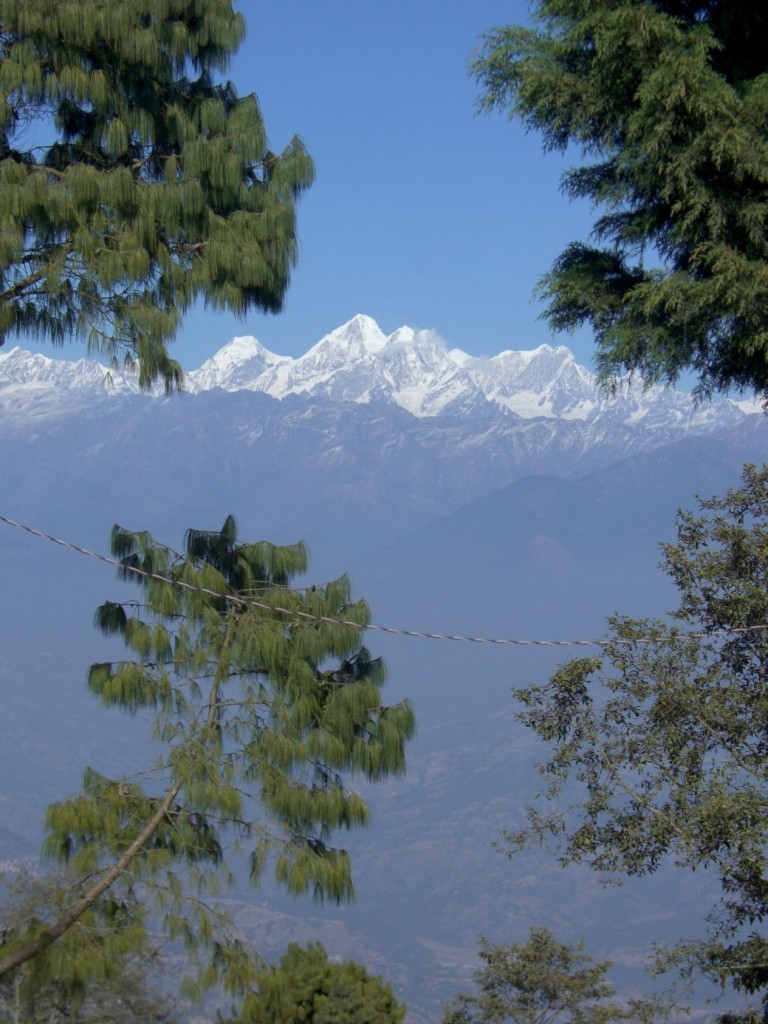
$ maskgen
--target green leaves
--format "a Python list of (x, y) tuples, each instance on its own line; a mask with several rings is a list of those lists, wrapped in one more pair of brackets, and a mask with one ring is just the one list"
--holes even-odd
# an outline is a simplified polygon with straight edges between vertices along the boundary
[(484, 965), (475, 974), (479, 995), (458, 994), (445, 1010), (442, 1024), (550, 1024), (555, 1021), (564, 1024), (607, 1024), (618, 1021), (647, 1022), (669, 1019), (669, 1007), (654, 998), (632, 1000), (625, 1006), (610, 1001), (614, 995), (613, 988), (605, 979), (611, 961), (596, 962), (584, 952), (582, 943), (571, 945), (559, 942), (547, 928), (532, 928), (525, 944), (493, 945), (481, 937), (480, 957)]
[(646, 383), (676, 381), (685, 370), (696, 372), (701, 397), (733, 387), (768, 394), (768, 322), (765, 315), (768, 277), (768, 163), (765, 22), (760, 3), (741, 5), (738, 18), (730, 15), (727, 1), (688, 6), (655, 0), (584, 4), (578, 0), (539, 0), (535, 7), (538, 31), (509, 26), (489, 33), (470, 67), (481, 87), (480, 109), (501, 109), (542, 134), (545, 148), (564, 150), (574, 144), (597, 162), (565, 173), (562, 187), (573, 198), (586, 198), (600, 210), (592, 237), (602, 248), (573, 242), (555, 262), (540, 290), (549, 303), (545, 317), (554, 330), (571, 330), (588, 322), (598, 342), (598, 367), (606, 382), (624, 372), (641, 372)]
[[(768, 658), (768, 467), (746, 466), (741, 487), (700, 503), (700, 513), (679, 512), (676, 543), (663, 545), (664, 567), (678, 588), (680, 601), (669, 622), (613, 617), (603, 657), (571, 661), (558, 669), (548, 684), (520, 691), (521, 720), (552, 746), (548, 761), (541, 769), (548, 784), (549, 811), (530, 811), (528, 827), (509, 839), (518, 847), (528, 841), (554, 841), (564, 862), (584, 862), (601, 871), (639, 876), (654, 871), (666, 856), (682, 867), (711, 866), (719, 875), (724, 898), (711, 914), (711, 936), (698, 944), (688, 944), (667, 958), (751, 991), (768, 986), (765, 964), (766, 939), (748, 930), (768, 918), (768, 690), (765, 683)], [(558, 807), (567, 789), (569, 810)], [(649, 637), (677, 637), (649, 644)]]
[[(126, 888), (116, 887), (112, 895), (89, 915), (87, 928), (71, 930), (58, 944), (55, 953), (27, 964), (12, 976), (0, 979), (0, 1018), (22, 1024), (32, 1024), (59, 1019), (73, 1019), (85, 1024), (131, 1024), (138, 1020), (152, 1024), (171, 1023), (178, 1020), (169, 999), (156, 993), (153, 984), (163, 967), (156, 950), (150, 945), (134, 899)], [(31, 934), (41, 935), (62, 911), (77, 889), (77, 880), (71, 873), (57, 872), (42, 879), (21, 872), (0, 878), (3, 894), (3, 949), (12, 949)]]
[(350, 1024), (354, 1021), (370, 1024), (399, 1024), (405, 1016), (405, 1007), (397, 1003), (390, 986), (377, 977), (369, 975), (365, 967), (349, 960), (342, 963), (329, 962), (325, 949), (318, 943), (310, 943), (305, 949), (292, 943), (277, 965), (263, 968), (257, 975), (257, 990), (246, 998), (242, 1011), (230, 1024), (267, 1021), (277, 1024)]
[[(139, 360), (139, 381), (145, 387), (162, 378), (168, 391), (181, 383), (181, 369), (166, 351), (185, 311), (198, 298), (243, 315), (251, 308), (279, 311), (297, 253), (295, 202), (313, 179), (313, 164), (297, 138), (279, 156), (269, 150), (256, 97), (239, 98), (231, 83), (215, 84), (214, 73), (225, 68), (243, 36), (243, 21), (226, 0), (118, 3), (113, 0), (92, 0), (88, 3), (0, 0), (0, 328), (3, 333), (42, 333), (55, 342), (81, 336), (98, 352)], [(44, 142), (32, 146), (26, 128), (33, 119), (45, 123)]]
[(120, 562), (118, 577), (139, 587), (140, 601), (108, 601), (96, 612), (96, 628), (120, 638), (127, 652), (123, 660), (91, 666), (88, 687), (107, 706), (146, 716), (163, 745), (159, 763), (139, 777), (111, 779), (90, 768), (85, 772), (83, 793), (48, 808), (45, 853), (51, 861), (68, 864), (83, 880), (84, 892), (44, 935), (29, 935), (27, 945), (0, 962), (0, 977), (19, 963), (53, 954), (55, 943), (105, 908), (113, 888), (129, 884), (138, 901), (124, 912), (143, 936), (144, 900), (164, 910), (168, 935), (182, 938), (199, 960), (198, 984), (221, 982), (224, 969), (245, 985), (252, 971), (235, 941), (202, 903), (190, 912), (184, 881), (192, 881), (200, 892), (215, 893), (226, 872), (222, 853), (231, 844), (247, 847), (254, 882), (271, 861), (278, 881), (296, 895), (311, 891), (316, 899), (346, 900), (354, 896), (348, 854), (330, 846), (334, 832), (367, 824), (367, 803), (347, 785), (355, 775), (374, 780), (405, 770), (405, 744), (415, 731), (411, 704), (382, 705), (384, 666), (362, 646), (362, 630), (370, 615), (364, 602), (352, 602), (348, 578), (301, 590), (290, 587), (292, 577), (306, 568), (306, 546), (276, 547), (265, 542), (240, 544), (235, 519), (229, 516), (219, 531), (187, 531), (184, 555), (156, 543), (149, 533), (113, 528), (111, 549)]

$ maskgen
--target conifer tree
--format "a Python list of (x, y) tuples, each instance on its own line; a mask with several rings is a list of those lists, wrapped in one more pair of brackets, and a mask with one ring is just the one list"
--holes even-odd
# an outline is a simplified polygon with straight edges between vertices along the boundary
[(83, 337), (92, 350), (139, 361), (139, 380), (144, 387), (161, 378), (168, 390), (180, 384), (181, 369), (166, 350), (184, 314), (196, 299), (243, 315), (250, 309), (279, 311), (297, 253), (295, 203), (314, 175), (311, 161), (297, 137), (279, 155), (270, 151), (256, 96), (239, 97), (232, 83), (217, 81), (244, 36), (244, 21), (225, 0), (0, 0), (0, 343), (9, 335), (45, 336), (54, 342)]
[(292, 943), (277, 965), (265, 967), (258, 973), (255, 990), (245, 998), (240, 1013), (228, 1024), (401, 1024), (405, 1015), (405, 1007), (396, 1001), (390, 985), (369, 973), (363, 965), (352, 961), (337, 963), (330, 961), (321, 943), (311, 943), (305, 948)]
[(109, 933), (109, 941), (142, 947), (150, 907), (162, 908), (169, 938), (185, 941), (191, 962), (200, 961), (190, 992), (222, 982), (232, 991), (243, 990), (255, 980), (253, 960), (238, 942), (217, 934), (207, 905), (187, 898), (189, 889), (215, 892), (226, 871), (223, 854), (229, 842), (248, 849), (251, 879), (257, 883), (266, 864), (273, 860), (276, 877), (293, 895), (311, 891), (317, 899), (346, 900), (353, 894), (348, 854), (329, 845), (332, 832), (366, 824), (369, 814), (364, 800), (346, 786), (349, 776), (376, 780), (405, 769), (404, 747), (415, 726), (409, 702), (386, 707), (380, 698), (385, 669), (380, 659), (372, 659), (360, 639), (370, 613), (364, 601), (351, 602), (348, 578), (299, 590), (289, 582), (307, 569), (306, 547), (237, 542), (235, 520), (229, 516), (220, 532), (188, 530), (183, 556), (155, 542), (149, 533), (113, 528), (112, 551), (121, 562), (120, 577), (141, 586), (140, 601), (108, 601), (97, 610), (96, 624), (104, 633), (122, 638), (129, 655), (123, 660), (91, 666), (88, 686), (105, 706), (154, 717), (153, 734), (164, 746), (153, 784), (137, 778), (108, 778), (89, 767), (81, 794), (49, 807), (45, 852), (53, 862), (66, 862), (83, 885), (64, 910), (6, 935), (0, 960), (0, 977), (29, 960), (45, 965), (62, 939), (74, 947), (95, 927)]
[[(116, 914), (106, 926), (71, 936), (73, 941), (62, 940), (55, 958), (34, 960), (0, 979), (0, 1021), (16, 1024), (111, 1024), (177, 1024), (180, 1018), (171, 999), (159, 991), (159, 983), (166, 981), (164, 961), (153, 946), (135, 947), (121, 931)], [(59, 870), (41, 878), (21, 871), (0, 876), (0, 919), (4, 933), (30, 926), (29, 922), (43, 920), (53, 912), (62, 912), (76, 890), (79, 879)]]
[(501, 109), (542, 135), (546, 149), (580, 148), (591, 161), (564, 174), (563, 189), (570, 197), (589, 200), (599, 211), (591, 241), (574, 241), (555, 261), (540, 288), (548, 303), (546, 318), (554, 330), (571, 330), (586, 322), (594, 329), (598, 345), (598, 366), (606, 380), (626, 371), (640, 371), (646, 381), (675, 381), (686, 369), (695, 372), (702, 395), (736, 386), (768, 397), (768, 134), (765, 129), (768, 112), (768, 18), (763, 0), (734, 4), (728, 0), (538, 0), (533, 6), (535, 28), (509, 26), (489, 32), (471, 67), (481, 86), (481, 109)]

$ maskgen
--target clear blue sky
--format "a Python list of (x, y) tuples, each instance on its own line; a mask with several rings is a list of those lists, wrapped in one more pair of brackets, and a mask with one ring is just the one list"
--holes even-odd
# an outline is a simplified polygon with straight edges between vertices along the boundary
[[(317, 165), (317, 180), (298, 208), (301, 253), (282, 315), (250, 315), (244, 320), (200, 309), (187, 318), (173, 346), (173, 355), (192, 370), (236, 334), (252, 334), (275, 353), (296, 355), (358, 312), (369, 314), (387, 334), (403, 324), (436, 330), (450, 346), (487, 356), (507, 348), (529, 348), (552, 340), (531, 295), (537, 280), (568, 241), (588, 235), (592, 213), (586, 205), (570, 204), (559, 192), (559, 177), (566, 163), (555, 154), (543, 155), (540, 140), (499, 115), (476, 117), (477, 86), (467, 75), (467, 62), (483, 31), (502, 24), (528, 21), (528, 4), (522, 0), (387, 0), (234, 0), (248, 22), (247, 36), (229, 74), (241, 94), (256, 92), (261, 104), (272, 149), (280, 150), (294, 133), (302, 136)], [(559, 337), (588, 365), (592, 357), (592, 340), (586, 331), (579, 338)], [(72, 357), (82, 353), (70, 347), (58, 353)]]

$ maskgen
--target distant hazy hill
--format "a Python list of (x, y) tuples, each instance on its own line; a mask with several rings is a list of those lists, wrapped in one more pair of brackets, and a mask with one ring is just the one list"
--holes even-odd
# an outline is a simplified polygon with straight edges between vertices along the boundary
[[(761, 461), (768, 449), (765, 419), (730, 401), (694, 408), (686, 395), (657, 389), (607, 400), (567, 349), (542, 348), (480, 360), (446, 349), (433, 337), (402, 328), (387, 339), (369, 319), (358, 316), (295, 360), (274, 356), (252, 339), (236, 339), (189, 379), (189, 394), (168, 398), (137, 393), (133, 380), (92, 365), (49, 360), (17, 350), (0, 356), (0, 512), (103, 552), (112, 521), (151, 531), (177, 546), (186, 526), (217, 528), (229, 511), (238, 515), (244, 539), (309, 540), (318, 579), (349, 569), (376, 622), (412, 629), (490, 637), (549, 639), (600, 637), (609, 612), (660, 613), (671, 603), (670, 590), (656, 569), (658, 539), (672, 537), (675, 508), (736, 483), (743, 460)], [(467, 978), (479, 931), (493, 941), (523, 938), (531, 924), (546, 924), (570, 940), (585, 935), (591, 952), (619, 957), (622, 986), (643, 982), (637, 968), (652, 939), (675, 938), (697, 928), (697, 895), (706, 878), (683, 875), (606, 891), (588, 873), (564, 873), (543, 853), (512, 864), (490, 845), (514, 823), (538, 785), (533, 763), (544, 754), (515, 722), (511, 687), (544, 678), (557, 662), (584, 649), (503, 647), (399, 638), (371, 632), (367, 644), (389, 662), (391, 699), (411, 695), (420, 721), (406, 777), (369, 790), (375, 822), (367, 833), (342, 838), (352, 852), (359, 899), (354, 907), (325, 910), (266, 891), (237, 893), (233, 908), (246, 934), (267, 953), (294, 938), (320, 938), (341, 955), (361, 955), (401, 987), (417, 1022), (439, 1020), (439, 1005)], [(86, 666), (118, 652), (90, 626), (96, 604), (125, 591), (107, 567), (0, 525), (3, 714), (0, 718), (0, 861), (34, 853), (44, 803), (73, 790), (86, 763), (112, 774), (142, 767), (150, 757), (141, 722), (103, 712), (84, 690)]]
[(288, 541), (303, 535), (319, 550), (343, 542), (346, 550), (402, 534), (529, 474), (571, 478), (685, 438), (717, 438), (738, 447), (746, 433), (756, 433), (758, 447), (764, 440), (762, 417), (727, 399), (696, 407), (688, 395), (666, 389), (626, 389), (610, 400), (597, 389), (594, 378), (565, 348), (503, 353), (485, 361), (445, 349), (434, 336), (402, 328), (387, 339), (369, 318), (358, 316), (294, 360), (271, 355), (254, 339), (235, 339), (188, 379), (189, 394), (172, 397), (136, 393), (136, 380), (88, 362), (55, 361), (17, 349), (0, 356), (0, 421), (4, 430), (0, 460), (5, 508), (44, 513), (47, 523), (96, 534), (104, 520), (145, 518), (162, 532), (192, 519), (210, 523), (237, 509), (246, 530)]

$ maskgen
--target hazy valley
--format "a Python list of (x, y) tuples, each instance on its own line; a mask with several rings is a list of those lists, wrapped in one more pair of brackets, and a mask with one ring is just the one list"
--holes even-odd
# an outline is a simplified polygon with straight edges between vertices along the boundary
[[(178, 546), (187, 526), (215, 528), (233, 511), (243, 538), (309, 542), (316, 580), (346, 571), (371, 605), (374, 623), (420, 631), (506, 639), (588, 639), (601, 636), (608, 613), (661, 614), (671, 600), (670, 587), (655, 567), (658, 541), (672, 537), (675, 509), (736, 483), (742, 461), (763, 461), (768, 434), (762, 413), (727, 400), (696, 407), (679, 392), (631, 390), (608, 402), (567, 350), (545, 348), (475, 361), (407, 328), (386, 339), (369, 319), (358, 317), (313, 347), (302, 360), (281, 360), (251, 341), (233, 342), (189, 379), (186, 395), (138, 394), (130, 379), (90, 365), (50, 361), (17, 350), (0, 356), (2, 514), (102, 553), (114, 520)], [(581, 648), (500, 646), (393, 636), (371, 631), (367, 645), (388, 660), (390, 699), (413, 698), (419, 727), (404, 777), (366, 788), (375, 820), (368, 831), (338, 838), (352, 853), (358, 900), (351, 907), (321, 908), (282, 896), (270, 888), (232, 893), (233, 912), (245, 935), (266, 951), (280, 951), (291, 938), (319, 938), (336, 954), (360, 957), (395, 983), (416, 1022), (435, 1021), (441, 1004), (467, 979), (479, 932), (498, 942), (524, 938), (530, 925), (547, 924), (569, 941), (584, 936), (590, 953), (615, 957), (619, 987), (643, 984), (639, 967), (653, 940), (678, 938), (700, 927), (696, 897), (706, 878), (671, 874), (608, 890), (587, 872), (561, 872), (554, 857), (529, 854), (511, 863), (493, 844), (516, 823), (539, 783), (533, 765), (546, 754), (514, 720), (513, 686), (544, 679), (552, 667)], [(1, 524), (4, 713), (0, 722), (0, 859), (11, 861), (36, 855), (45, 803), (76, 789), (86, 763), (108, 773), (135, 770), (151, 759), (142, 723), (100, 710), (83, 685), (86, 667), (114, 649), (90, 626), (97, 603), (125, 590), (108, 567)]]

